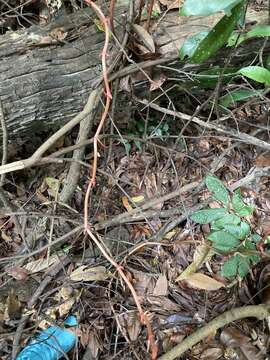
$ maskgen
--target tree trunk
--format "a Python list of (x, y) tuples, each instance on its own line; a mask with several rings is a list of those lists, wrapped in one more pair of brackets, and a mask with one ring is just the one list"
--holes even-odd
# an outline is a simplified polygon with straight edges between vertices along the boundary
[[(96, 16), (90, 8), (74, 14), (66, 16), (43, 27), (37, 25), (17, 32), (8, 32), (0, 37), (0, 97), (6, 123), (10, 137), (31, 135), (36, 131), (47, 129), (52, 126), (58, 126), (68, 121), (82, 109), (93, 86), (101, 75), (101, 50), (103, 46), (104, 34), (94, 23)], [(178, 10), (168, 12), (161, 20), (154, 20), (151, 33), (156, 45), (160, 58), (165, 56), (169, 60), (177, 57), (178, 49), (188, 36), (216, 23), (221, 15), (216, 15), (205, 18), (180, 18)], [(120, 41), (123, 35), (128, 14), (129, 0), (118, 0), (116, 3), (115, 22), (118, 26), (117, 34)], [(250, 59), (256, 54), (263, 40), (254, 41), (253, 47), (241, 47), (235, 61), (241, 61), (245, 58)], [(247, 17), (254, 22), (263, 23), (267, 22), (267, 11), (256, 14), (250, 10)], [(119, 52), (119, 47), (111, 45), (108, 63), (115, 57), (115, 53)], [(173, 66), (181, 70), (181, 63), (176, 61)], [(108, 5), (103, 5), (103, 10), (108, 9)], [(161, 70), (166, 72), (170, 73), (170, 70)]]

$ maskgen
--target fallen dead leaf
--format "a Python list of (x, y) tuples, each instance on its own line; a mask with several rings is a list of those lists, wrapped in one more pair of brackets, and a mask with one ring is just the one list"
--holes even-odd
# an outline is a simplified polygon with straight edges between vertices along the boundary
[(16, 266), (12, 267), (9, 268), (5, 271), (15, 279), (18, 280), (22, 280), (26, 279), (29, 274), (29, 271), (26, 269), (22, 267)]
[(135, 312), (129, 312), (119, 316), (119, 321), (122, 326), (122, 327), (126, 329), (129, 337), (131, 341), (135, 341), (137, 340), (141, 330), (141, 323), (138, 317), (138, 315), (137, 311), (133, 311)]
[(168, 282), (166, 276), (163, 274), (161, 274), (158, 279), (156, 283), (155, 287), (153, 291), (153, 295), (156, 296), (166, 296), (168, 293)]
[(155, 53), (155, 46), (154, 41), (151, 35), (141, 26), (137, 24), (133, 24), (132, 27), (135, 32), (138, 36), (141, 41), (147, 48), (150, 52)]
[(203, 360), (215, 360), (221, 358), (223, 356), (223, 352), (221, 348), (208, 348), (200, 354), (200, 359)]
[(248, 360), (264, 360), (266, 355), (262, 353), (256, 346), (252, 344), (251, 339), (250, 337), (245, 335), (243, 332), (238, 329), (230, 327), (225, 329), (221, 332), (220, 338), (221, 342), (228, 347), (230, 347), (236, 349), (240, 349), (241, 352), (244, 358)]
[(123, 196), (122, 199), (122, 203), (124, 207), (125, 207), (128, 212), (132, 210), (133, 209), (131, 205), (129, 203), (127, 196)]
[(258, 156), (255, 161), (255, 165), (258, 167), (265, 167), (270, 166), (270, 154), (262, 154)]
[(194, 273), (184, 280), (188, 285), (194, 288), (206, 290), (210, 291), (214, 291), (219, 289), (222, 287), (224, 287), (224, 284), (204, 274), (200, 273)]
[(179, 275), (175, 281), (180, 281), (190, 277), (190, 275), (196, 273), (196, 272), (206, 261), (210, 260), (213, 255), (213, 251), (212, 251), (210, 246), (208, 242), (204, 242), (198, 246), (195, 250), (193, 257), (193, 262)]
[(103, 281), (107, 279), (110, 275), (104, 266), (99, 266), (90, 268), (86, 265), (83, 265), (73, 271), (70, 275), (70, 279), (73, 281)]
[(60, 260), (58, 255), (53, 255), (46, 259), (42, 258), (34, 261), (32, 261), (25, 265), (23, 268), (32, 274), (42, 271), (46, 269)]
[(162, 5), (167, 6), (167, 9), (171, 10), (172, 9), (178, 9), (181, 5), (184, 2), (181, 0), (159, 0)]

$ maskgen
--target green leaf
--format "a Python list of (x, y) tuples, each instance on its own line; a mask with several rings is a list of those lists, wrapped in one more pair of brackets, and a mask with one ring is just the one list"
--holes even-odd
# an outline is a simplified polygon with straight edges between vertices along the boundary
[(209, 31), (202, 31), (192, 35), (186, 39), (179, 51), (179, 54), (180, 60), (184, 60), (185, 57), (191, 57), (194, 53), (198, 46), (201, 41), (208, 35)]
[(206, 178), (206, 185), (209, 191), (212, 192), (215, 199), (221, 202), (225, 205), (227, 206), (229, 201), (229, 193), (223, 182), (216, 177), (212, 175), (208, 175)]
[(221, 272), (221, 276), (226, 277), (234, 277), (237, 275), (238, 271), (238, 259), (236, 256), (232, 256), (222, 265)]
[[(233, 8), (230, 16), (225, 15), (221, 19), (213, 28), (205, 38), (200, 42), (190, 60), (191, 63), (201, 63), (206, 60), (217, 52), (227, 41), (233, 30), (237, 24), (240, 17), (241, 17), (243, 5), (243, 1), (238, 4)], [(211, 2), (207, 0), (210, 4)]]
[(219, 101), (219, 105), (225, 108), (227, 108), (231, 105), (235, 105), (237, 101), (241, 101), (254, 96), (258, 96), (261, 93), (263, 93), (263, 90), (259, 90), (243, 89), (236, 89), (221, 97)]
[(214, 229), (214, 228), (218, 230), (222, 229), (224, 226), (225, 225), (231, 224), (233, 225), (237, 225), (239, 224), (241, 220), (240, 217), (237, 216), (233, 214), (228, 214), (217, 220), (213, 223), (211, 225), (211, 229), (215, 230)]
[(270, 71), (263, 67), (257, 66), (247, 66), (249, 67), (245, 67), (239, 70), (238, 73), (252, 80), (259, 82), (259, 83), (270, 84)]
[(206, 224), (211, 223), (211, 222), (221, 218), (222, 217), (227, 213), (225, 208), (220, 208), (210, 209), (211, 208), (208, 209), (200, 210), (192, 214), (190, 217), (194, 222), (201, 224)]
[(240, 226), (229, 224), (224, 225), (224, 230), (228, 232), (234, 236), (241, 240), (245, 239), (249, 234), (250, 232), (250, 228), (248, 224), (244, 222), (241, 222)]
[(189, 0), (185, 0), (184, 4), (181, 9), (180, 11), (180, 15), (185, 16), (192, 16), (190, 15), (199, 16), (207, 16), (214, 13), (218, 12), (223, 11), (227, 14), (230, 15), (231, 9), (241, 2), (243, 0)]
[[(211, 69), (205, 70), (198, 73), (194, 76), (194, 79), (198, 82), (200, 87), (211, 88), (215, 87), (221, 75), (222, 71), (222, 69), (218, 66), (213, 66)], [(238, 71), (234, 68), (227, 68), (224, 70), (223, 77), (223, 84), (227, 84), (235, 75), (237, 75), (236, 71)]]
[(208, 239), (212, 241), (214, 244), (214, 248), (223, 251), (229, 251), (233, 249), (239, 245), (240, 243), (238, 239), (233, 235), (225, 231), (222, 230), (211, 233), (208, 237)]
[(260, 241), (262, 238), (261, 236), (256, 233), (252, 234), (251, 238), (254, 243), (255, 241), (255, 243)]
[[(261, 261), (261, 257), (259, 255), (253, 254), (255, 255), (248, 255), (247, 258), (251, 263), (251, 264), (255, 264), (254, 265), (260, 262)], [(243, 248), (249, 250), (256, 250), (256, 245), (249, 240), (246, 240), (244, 243)]]
[(232, 198), (232, 203), (233, 209), (236, 213), (242, 217), (244, 217), (248, 216), (252, 214), (254, 210), (254, 207), (247, 205), (243, 201), (240, 189), (239, 189), (235, 191)]
[(230, 37), (228, 41), (228, 46), (235, 46), (237, 41), (237, 45), (238, 45), (247, 40), (256, 37), (266, 37), (270, 36), (270, 26), (268, 25), (256, 25), (250, 30), (246, 33), (243, 33), (239, 34), (239, 32), (234, 32)]
[(243, 278), (248, 274), (250, 267), (250, 266), (249, 262), (247, 258), (239, 255), (235, 255), (238, 257), (238, 273), (241, 278)]

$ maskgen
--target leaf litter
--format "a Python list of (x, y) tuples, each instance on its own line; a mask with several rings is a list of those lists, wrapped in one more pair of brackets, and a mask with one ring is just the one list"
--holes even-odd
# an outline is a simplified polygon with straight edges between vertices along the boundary
[[(248, 276), (240, 281), (222, 277), (220, 273), (220, 266), (225, 260), (224, 256), (210, 247), (207, 241), (209, 230), (204, 223), (205, 212), (201, 213), (201, 225), (196, 224), (190, 215), (157, 240), (156, 236), (166, 223), (176, 219), (195, 205), (209, 199), (211, 193), (204, 187), (185, 192), (165, 201), (161, 199), (145, 211), (139, 211), (141, 218), (129, 217), (129, 212), (146, 205), (151, 201), (196, 181), (204, 180), (207, 173), (212, 172), (227, 186), (245, 178), (254, 166), (261, 169), (269, 167), (269, 154), (244, 144), (231, 148), (232, 140), (218, 137), (214, 132), (201, 131), (193, 125), (188, 125), (183, 136), (176, 144), (174, 136), (182, 130), (182, 123), (156, 112), (150, 113), (149, 121), (154, 123), (154, 129), (145, 128), (147, 112), (131, 98), (131, 105), (116, 123), (120, 133), (127, 138), (132, 134), (134, 138), (147, 138), (150, 142), (128, 140), (129, 154), (121, 138), (112, 142), (112, 157), (107, 163), (107, 148), (101, 149), (99, 161), (100, 173), (91, 197), (91, 225), (100, 227), (99, 234), (106, 248), (121, 265), (133, 285), (139, 300), (145, 311), (149, 312), (151, 324), (160, 353), (179, 343), (198, 328), (225, 311), (234, 307), (270, 301), (270, 284), (269, 257), (264, 254), (270, 247), (262, 241), (253, 251), (262, 253), (263, 263), (250, 269)], [(30, 314), (29, 324), (42, 328), (48, 324), (64, 320), (66, 316), (73, 313), (80, 318), (77, 347), (71, 355), (81, 358), (88, 352), (93, 359), (125, 358), (129, 359), (148, 358), (146, 334), (134, 305), (134, 300), (129, 291), (90, 240), (80, 231), (57, 243), (58, 239), (76, 226), (82, 224), (83, 200), (88, 178), (88, 169), (81, 168), (78, 186), (69, 204), (57, 204), (55, 212), (53, 207), (57, 192), (61, 190), (68, 168), (66, 164), (51, 164), (45, 167), (14, 175), (6, 187), (11, 202), (24, 209), (24, 214), (19, 217), (26, 234), (17, 234), (14, 219), (6, 209), (1, 216), (0, 255), (4, 258), (0, 280), (0, 334), (9, 334), (1, 344), (0, 357), (4, 360), (8, 357), (17, 323), (37, 288), (55, 264), (61, 262), (64, 255), (70, 259), (70, 264), (63, 267), (61, 274), (53, 277)], [(191, 349), (185, 354), (185, 359), (220, 359), (225, 358), (266, 359), (269, 351), (269, 333), (262, 323), (247, 319), (228, 326)], [(270, 215), (269, 176), (261, 176), (242, 186), (244, 204), (235, 198), (242, 215), (255, 205), (256, 209), (249, 219), (249, 226), (265, 240), (270, 234)], [(234, 103), (230, 108), (239, 118), (238, 130), (250, 132), (250, 122), (267, 125), (268, 118), (263, 117), (260, 110), (247, 104), (240, 109)], [(137, 24), (135, 31), (138, 41), (136, 51), (143, 56), (156, 51), (154, 39), (150, 33)], [(171, 99), (182, 113), (192, 114), (195, 109), (194, 100), (190, 101), (186, 93), (176, 92)], [(219, 201), (227, 206), (230, 194), (216, 190), (214, 178), (211, 186)], [(102, 223), (122, 214), (125, 221), (102, 227)], [(158, 85), (166, 86), (167, 78), (162, 72), (156, 76)], [(162, 4), (169, 10), (180, 6), (173, 1), (162, 0)], [(74, 142), (76, 135), (70, 134), (59, 146)], [(52, 230), (53, 245), (47, 258), (48, 241)], [(198, 91), (197, 97), (202, 103), (208, 93), (207, 89), (203, 94)], [(50, 220), (54, 216), (60, 217), (51, 231)], [(209, 209), (215, 211), (219, 204), (211, 199)], [(212, 168), (213, 161), (222, 156), (217, 168)], [(14, 256), (26, 257), (21, 263), (14, 260)], [(22, 343), (32, 334), (27, 330)], [(157, 92), (159, 87), (152, 84), (151, 90)], [(223, 210), (216, 221), (226, 216)], [(30, 244), (27, 240), (29, 234), (34, 236)], [(169, 211), (180, 209), (178, 213), (170, 214)], [(159, 131), (153, 136), (153, 130), (158, 127)], [(127, 107), (126, 99), (120, 106)], [(138, 126), (143, 124), (143, 133)], [(168, 126), (162, 128), (164, 121)]]

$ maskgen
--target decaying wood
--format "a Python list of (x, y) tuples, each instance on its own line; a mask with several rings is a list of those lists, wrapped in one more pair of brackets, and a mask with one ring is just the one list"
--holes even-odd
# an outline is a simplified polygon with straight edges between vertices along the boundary
[[(8, 32), (0, 37), (0, 98), (2, 102), (5, 119), (10, 138), (29, 134), (63, 124), (68, 121), (82, 110), (87, 100), (90, 91), (101, 76), (100, 54), (105, 34), (94, 24), (95, 16), (90, 8), (82, 11), (62, 18), (44, 27), (35, 26), (16, 32)], [(168, 13), (163, 17), (152, 24), (152, 35), (161, 59), (165, 56), (169, 60), (175, 58), (181, 45), (188, 36), (215, 24), (221, 15), (216, 15), (206, 18), (180, 18), (177, 9)], [(115, 24), (117, 28), (117, 34), (120, 41), (125, 29), (129, 4), (129, 0), (118, 0), (115, 12)], [(251, 47), (241, 47), (237, 54), (239, 59), (251, 59), (257, 54), (262, 42), (261, 38)], [(252, 22), (263, 23), (267, 22), (268, 11), (257, 13), (251, 10), (247, 13)], [(112, 40), (110, 61), (120, 49)], [(177, 61), (172, 66), (181, 70), (181, 63)], [(102, 7), (105, 12), (108, 8), (106, 4)]]

